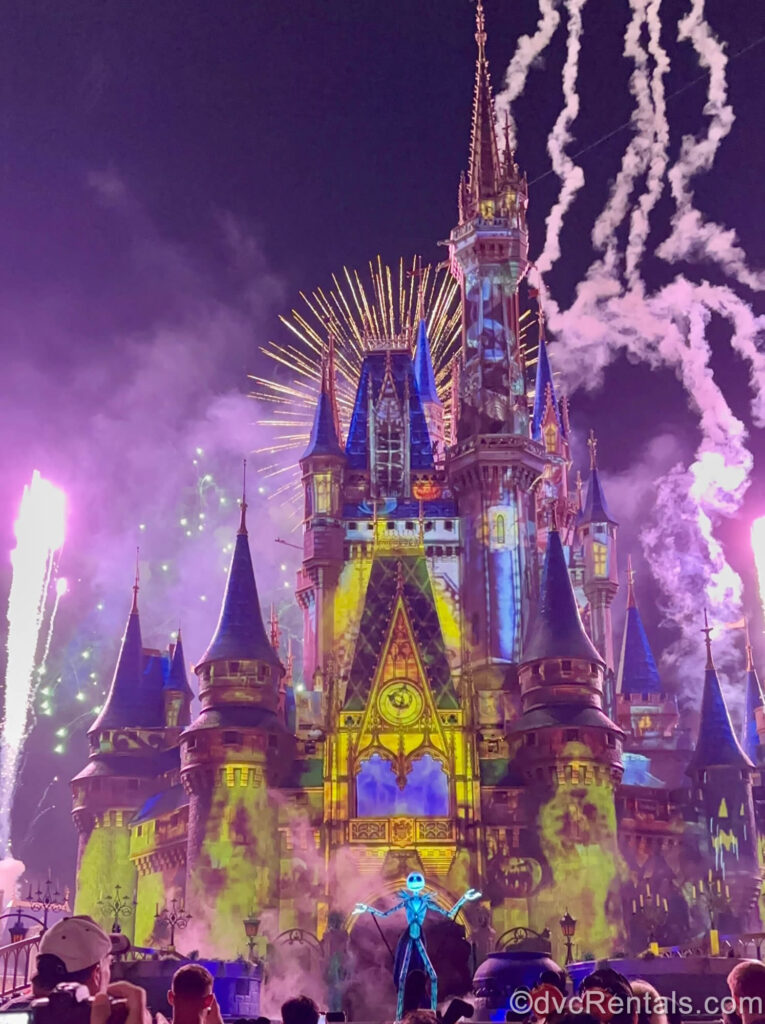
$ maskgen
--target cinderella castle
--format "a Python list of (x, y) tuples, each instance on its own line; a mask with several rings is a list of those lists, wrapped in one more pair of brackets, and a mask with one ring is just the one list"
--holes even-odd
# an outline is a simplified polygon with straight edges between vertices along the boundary
[[(340, 429), (331, 358), (326, 363), (309, 443), (300, 460), (304, 500), (303, 555), (296, 591), (304, 622), (303, 673), (282, 656), (277, 625), (265, 626), (256, 585), (244, 501), (217, 629), (194, 667), (199, 704), (195, 719), (180, 635), (168, 654), (143, 649), (136, 591), (108, 698), (89, 731), (90, 756), (73, 784), (73, 816), (79, 840), (76, 911), (102, 917), (101, 895), (117, 886), (136, 897), (134, 939), (139, 946), (157, 943), (158, 911), (175, 900), (190, 916), (187, 944), (208, 956), (234, 958), (246, 948), (243, 920), (272, 942), (280, 934), (339, 937), (363, 954), (378, 938), (351, 911), (356, 901), (386, 907), (411, 870), (422, 871), (438, 902), (448, 908), (471, 885), (483, 893), (449, 926), (478, 958), (515, 936), (542, 935), (563, 960), (562, 916), (575, 921), (574, 952), (581, 957), (691, 941), (708, 933), (759, 931), (765, 820), (762, 776), (765, 706), (748, 644), (744, 731), (734, 731), (716, 670), (708, 628), (706, 665), (698, 664), (701, 720), (688, 729), (661, 677), (640, 615), (632, 571), (617, 571), (618, 508), (610, 507), (598, 472), (596, 440), (590, 436), (590, 474), (573, 482), (567, 400), (555, 391), (541, 316), (537, 365), (528, 367), (520, 337), (519, 290), (528, 271), (527, 180), (496, 133), (481, 0), (476, 17), (478, 51), (468, 171), (459, 183), (457, 223), (448, 239), (449, 265), (462, 293), (462, 350), (455, 364), (448, 432), (423, 320), (411, 336), (368, 338), (346, 437)], [(614, 637), (612, 607), (627, 600), (623, 634)]]

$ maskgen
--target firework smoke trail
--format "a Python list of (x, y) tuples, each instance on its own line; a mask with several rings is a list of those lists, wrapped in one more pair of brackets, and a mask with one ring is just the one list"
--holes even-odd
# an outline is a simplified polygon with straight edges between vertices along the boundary
[(564, 105), (550, 133), (547, 146), (554, 170), (562, 183), (559, 195), (546, 220), (546, 237), (543, 252), (536, 262), (538, 272), (543, 276), (560, 257), (560, 236), (565, 215), (571, 206), (577, 193), (584, 184), (584, 172), (566, 153), (566, 147), (572, 138), (571, 127), (579, 112), (579, 96), (576, 89), (582, 33), (582, 13), (586, 0), (567, 0), (566, 5), (568, 20), (567, 52), (562, 78)]
[(2, 745), (0, 749), (0, 853), (6, 857), (10, 851), (10, 815), (18, 762), (27, 726), (33, 683), (33, 676), (49, 581), (55, 556), (63, 545), (65, 534), (66, 500), (64, 493), (35, 471), (30, 484), (25, 487), (15, 528), (16, 545), (11, 554), (12, 576), (7, 615), (8, 629), (4, 711), (2, 721)]
[(538, 61), (550, 42), (560, 20), (560, 15), (553, 0), (540, 0), (539, 6), (540, 16), (535, 33), (531, 36), (525, 35), (519, 38), (515, 53), (508, 66), (505, 76), (505, 88), (496, 96), (496, 108), (501, 125), (508, 121), (510, 145), (514, 151), (517, 145), (516, 125), (512, 115), (512, 104), (523, 92), (531, 65)]
[(647, 0), (631, 0), (632, 17), (625, 32), (623, 53), (634, 65), (629, 82), (629, 89), (635, 101), (635, 107), (632, 117), (635, 132), (623, 155), (620, 169), (610, 191), (609, 198), (595, 222), (591, 235), (594, 249), (605, 253), (602, 263), (597, 265), (597, 270), (608, 282), (618, 272), (619, 252), (616, 230), (627, 215), (636, 178), (645, 172), (648, 166), (653, 128), (653, 110), (649, 85), (648, 53), (641, 44), (641, 37), (647, 14)]
[(751, 528), (751, 544), (757, 575), (758, 587), (761, 609), (765, 617), (765, 515), (754, 521)]
[(56, 618), (61, 598), (68, 592), (68, 581), (64, 578), (58, 578), (56, 582), (55, 597), (53, 608), (51, 612), (47, 634), (42, 658), (40, 664), (39, 673), (41, 676), (45, 674), (46, 666), (52, 640)]
[(735, 118), (732, 106), (728, 103), (726, 74), (727, 60), (723, 46), (715, 36), (704, 16), (704, 0), (693, 0), (690, 12), (678, 24), (678, 40), (691, 42), (698, 56), (700, 65), (708, 71), (708, 90), (704, 113), (710, 118), (707, 133), (699, 138), (687, 135), (683, 139), (679, 156), (668, 176), (676, 207), (672, 220), (672, 234), (657, 248), (657, 254), (668, 262), (687, 260), (712, 261), (737, 281), (753, 290), (765, 289), (765, 272), (752, 272), (747, 265), (745, 251), (738, 245), (735, 232), (716, 223), (705, 222), (699, 211), (694, 208), (691, 180), (698, 172), (710, 170), (721, 143), (730, 132)]
[(625, 255), (625, 271), (629, 289), (642, 291), (643, 284), (639, 274), (639, 264), (644, 253), (650, 227), (650, 216), (662, 193), (668, 160), (669, 134), (664, 86), (664, 77), (670, 70), (669, 59), (661, 44), (660, 0), (648, 0), (645, 13), (648, 32), (648, 51), (654, 62), (650, 85), (650, 97), (652, 105), (652, 135), (648, 170), (645, 189), (632, 211), (629, 234)]

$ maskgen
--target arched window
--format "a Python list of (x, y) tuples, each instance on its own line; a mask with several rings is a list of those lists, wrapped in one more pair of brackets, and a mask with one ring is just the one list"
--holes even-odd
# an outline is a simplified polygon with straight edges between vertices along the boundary
[(495, 516), (495, 544), (502, 547), (506, 542), (505, 516), (500, 513)]
[(441, 763), (427, 753), (413, 762), (405, 780), (404, 788), (400, 788), (392, 763), (378, 754), (374, 754), (361, 764), (356, 782), (357, 817), (393, 817), (400, 816), (423, 817), (449, 817), (449, 789), (447, 775)]
[(332, 487), (331, 474), (327, 472), (325, 473), (317, 473), (314, 478), (315, 494), (315, 510), (317, 515), (325, 515), (331, 513), (332, 503)]
[(597, 542), (593, 542), (593, 569), (596, 577), (606, 577), (608, 574), (608, 549), (606, 544)]
[(549, 453), (554, 453), (557, 445), (557, 438), (558, 432), (555, 423), (551, 423), (544, 428), (544, 438), (546, 451)]

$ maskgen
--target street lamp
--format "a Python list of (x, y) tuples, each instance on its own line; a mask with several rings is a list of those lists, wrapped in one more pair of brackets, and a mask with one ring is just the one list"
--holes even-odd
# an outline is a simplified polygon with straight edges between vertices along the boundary
[(575, 935), (577, 921), (573, 918), (567, 910), (559, 923), (566, 943), (566, 954), (565, 965), (569, 965), (573, 962), (572, 943), (573, 936)]
[(49, 876), (45, 883), (45, 890), (38, 884), (37, 890), (33, 894), (31, 881), (27, 898), (30, 909), (36, 912), (43, 911), (43, 931), (47, 930), (49, 911), (66, 912), (70, 911), (68, 900), (68, 889), (62, 897), (58, 890), (52, 891), (52, 880)]
[(258, 959), (254, 954), (256, 942), (260, 925), (260, 919), (252, 912), (248, 917), (244, 919), (243, 923), (248, 944), (248, 957), (251, 962), (255, 963)]
[(160, 912), (158, 904), (156, 905), (155, 922), (167, 925), (169, 929), (169, 940), (168, 952), (175, 952), (175, 947), (174, 942), (176, 929), (181, 930), (185, 928), (192, 916), (184, 910), (183, 905), (178, 906), (178, 900), (173, 898), (169, 909), (166, 905)]
[(28, 930), (22, 922), (21, 917), (21, 912), (19, 909), (17, 920), (9, 927), (9, 932), (12, 944), (19, 943), (25, 939)]
[(113, 918), (111, 929), (112, 933), (121, 933), (120, 919), (128, 917), (133, 913), (137, 902), (135, 898), (131, 899), (126, 896), (121, 896), (121, 885), (115, 884), (114, 893), (102, 898), (98, 901), (98, 905), (104, 908), (108, 915)]

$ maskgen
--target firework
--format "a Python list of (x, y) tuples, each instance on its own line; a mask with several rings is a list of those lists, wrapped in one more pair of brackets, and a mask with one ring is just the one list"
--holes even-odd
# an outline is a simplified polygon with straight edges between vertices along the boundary
[(751, 528), (751, 543), (757, 575), (758, 588), (761, 606), (765, 615), (765, 515), (754, 521)]
[(55, 598), (52, 611), (50, 617), (43, 654), (40, 665), (39, 672), (40, 676), (44, 675), (46, 670), (47, 662), (53, 635), (55, 623), (61, 598), (68, 592), (68, 582), (65, 578), (59, 577), (56, 582), (55, 593)]
[[(57, 552), (61, 551), (65, 536), (66, 500), (63, 492), (35, 471), (30, 484), (25, 487), (15, 528), (16, 545), (11, 554), (12, 579), (7, 612), (8, 628), (5, 697), (2, 721), (2, 745), (0, 749), (0, 853), (6, 855), (9, 851), (11, 805), (19, 756), (26, 731), (33, 687), (33, 676), (49, 588)], [(57, 600), (61, 595), (61, 587), (57, 585)]]

